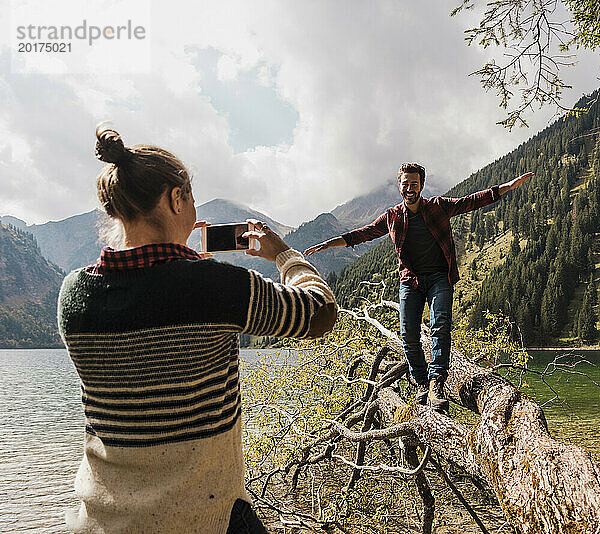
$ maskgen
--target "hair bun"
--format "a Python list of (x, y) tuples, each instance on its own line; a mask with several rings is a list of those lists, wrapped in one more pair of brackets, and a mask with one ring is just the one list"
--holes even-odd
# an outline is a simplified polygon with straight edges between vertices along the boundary
[(119, 165), (124, 163), (130, 158), (131, 154), (124, 144), (118, 132), (110, 128), (103, 127), (101, 123), (96, 129), (96, 134), (97, 140), (95, 150), (95, 154), (97, 158), (104, 162)]

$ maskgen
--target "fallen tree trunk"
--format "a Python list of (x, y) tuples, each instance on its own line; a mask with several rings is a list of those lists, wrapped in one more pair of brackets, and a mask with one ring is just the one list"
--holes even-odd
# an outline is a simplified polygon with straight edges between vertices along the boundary
[[(467, 424), (414, 402), (414, 388), (405, 387), (408, 369), (399, 337), (368, 313), (383, 306), (397, 309), (397, 303), (382, 300), (379, 304), (365, 306), (361, 311), (342, 310), (361, 324), (369, 324), (387, 339), (375, 354), (369, 350), (376, 338), (356, 327), (355, 321), (348, 321), (342, 326), (344, 334), (328, 340), (296, 368), (287, 375), (254, 407), (262, 433), (266, 422), (272, 425), (268, 439), (256, 442), (259, 458), (246, 487), (258, 502), (274, 512), (282, 524), (330, 532), (353, 532), (369, 522), (372, 511), (389, 510), (395, 525), (405, 532), (418, 516), (423, 534), (433, 533), (434, 515), (445, 509), (454, 512), (444, 500), (436, 511), (435, 496), (446, 490), (438, 484), (437, 472), (444, 485), (448, 485), (483, 533), (501, 526), (500, 510), (510, 525), (520, 534), (600, 534), (600, 470), (586, 450), (551, 438), (542, 409), (503, 377), (479, 365), (453, 347), (445, 394), (451, 401), (479, 415), (475, 424)], [(475, 496), (470, 487), (455, 483), (444, 465), (449, 464), (465, 472), (479, 490)], [(414, 480), (416, 487), (401, 495), (396, 493), (403, 476)], [(468, 503), (479, 494), (488, 502), (485, 511)], [(424, 327), (422, 341), (426, 355), (430, 352), (429, 331)], [(357, 489), (354, 484), (367, 472), (370, 476)], [(416, 494), (421, 498), (422, 514), (412, 500)], [(264, 387), (261, 373), (256, 374), (259, 391)], [(489, 493), (494, 493), (499, 507), (488, 500)], [(377, 508), (371, 507), (370, 496), (378, 498)], [(376, 518), (367, 528), (380, 528)], [(273, 402), (283, 390), (282, 403)], [(268, 408), (276, 417), (263, 417)], [(407, 519), (398, 519), (402, 507)], [(343, 485), (353, 491), (345, 495)]]
[[(345, 438), (359, 443), (355, 469), (351, 481), (356, 479), (364, 460), (365, 443), (373, 439), (414, 438), (424, 447), (429, 447), (438, 455), (458, 465), (471, 475), (485, 482), (492, 488), (507, 519), (517, 532), (524, 534), (600, 534), (600, 471), (587, 451), (579, 447), (559, 442), (551, 437), (541, 408), (502, 377), (473, 363), (470, 359), (453, 348), (449, 375), (445, 385), (446, 395), (454, 402), (480, 415), (480, 421), (471, 428), (427, 407), (407, 404), (391, 385), (388, 371), (371, 390), (372, 394), (365, 407), (357, 416), (335, 421), (327, 439)], [(385, 349), (401, 353), (399, 339), (369, 316), (365, 308), (363, 316), (354, 315), (377, 327), (389, 340)], [(374, 412), (381, 410), (388, 427), (371, 430)], [(423, 335), (424, 352), (429, 353), (430, 339)]]
[(479, 475), (491, 485), (508, 520), (523, 534), (538, 533), (596, 533), (600, 531), (600, 471), (587, 451), (579, 447), (559, 442), (550, 436), (543, 412), (537, 404), (521, 393), (505, 379), (474, 364), (458, 351), (452, 350), (451, 367), (446, 386), (447, 395), (454, 401), (481, 415), (480, 421), (466, 436), (466, 450), (478, 466)]

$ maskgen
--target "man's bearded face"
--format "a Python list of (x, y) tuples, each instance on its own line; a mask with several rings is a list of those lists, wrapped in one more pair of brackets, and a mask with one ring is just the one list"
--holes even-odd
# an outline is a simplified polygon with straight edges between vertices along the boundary
[(404, 173), (399, 176), (399, 189), (403, 198), (407, 204), (414, 204), (418, 202), (420, 197), (420, 194), (422, 190), (420, 177), (418, 173)]

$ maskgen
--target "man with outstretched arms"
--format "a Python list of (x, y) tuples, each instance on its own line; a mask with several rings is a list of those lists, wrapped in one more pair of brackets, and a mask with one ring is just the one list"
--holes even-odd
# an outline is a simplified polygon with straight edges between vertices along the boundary
[[(311, 247), (304, 252), (307, 256), (333, 247), (351, 246), (389, 234), (394, 243), (399, 261), (400, 280), (399, 303), (400, 334), (411, 374), (418, 386), (418, 403), (427, 404), (438, 410), (447, 410), (448, 403), (443, 394), (443, 387), (449, 368), (453, 287), (459, 278), (450, 224), (451, 217), (486, 206), (496, 201), (505, 193), (516, 188), (534, 174), (526, 173), (504, 184), (460, 198), (433, 197), (429, 199), (421, 197), (425, 179), (425, 167), (415, 163), (404, 163), (398, 171), (398, 183), (403, 202), (387, 210), (372, 223)], [(421, 320), (425, 302), (429, 303), (432, 340), (431, 363), (427, 365), (420, 340)]]

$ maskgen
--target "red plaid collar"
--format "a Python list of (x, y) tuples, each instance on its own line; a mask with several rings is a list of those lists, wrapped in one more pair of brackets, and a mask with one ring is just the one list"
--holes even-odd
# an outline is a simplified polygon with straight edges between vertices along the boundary
[(165, 243), (163, 244), (151, 244), (124, 250), (115, 250), (109, 247), (103, 248), (99, 257), (96, 263), (87, 267), (85, 271), (95, 274), (105, 274), (109, 272), (144, 268), (157, 264), (185, 260), (197, 260), (202, 258), (198, 253), (184, 245), (172, 243)]

